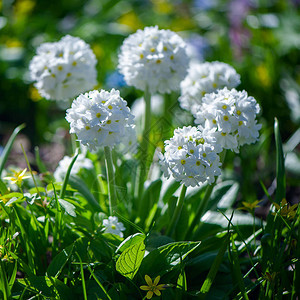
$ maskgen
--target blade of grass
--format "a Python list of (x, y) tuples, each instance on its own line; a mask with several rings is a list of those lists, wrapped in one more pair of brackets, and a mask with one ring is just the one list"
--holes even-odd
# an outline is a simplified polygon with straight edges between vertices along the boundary
[(227, 248), (230, 238), (230, 233), (227, 233), (226, 237), (218, 253), (217, 257), (216, 257), (210, 270), (201, 288), (199, 297), (198, 298), (202, 300), (205, 299), (212, 285), (218, 270), (220, 266)]
[(249, 300), (249, 299), (245, 291), (245, 287), (243, 279), (243, 276), (241, 271), (240, 264), (239, 260), (237, 247), (236, 247), (234, 239), (234, 235), (231, 235), (231, 252), (230, 249), (230, 245), (228, 245), (229, 249), (229, 255), (231, 262), (231, 266), (233, 271), (232, 274), (234, 279), (233, 282), (236, 280), (240, 291), (244, 298), (244, 299)]
[(24, 128), (25, 128), (25, 124), (22, 124), (15, 128), (15, 129), (9, 139), (3, 151), (2, 152), (0, 159), (0, 178), (2, 173), (4, 166), (6, 162), (10, 151), (14, 142), (16, 137), (20, 131)]
[(284, 159), (282, 143), (280, 133), (279, 123), (276, 117), (275, 119), (274, 128), (276, 147), (276, 177), (277, 183), (276, 198), (275, 200), (278, 205), (284, 197), (285, 199), (286, 193), (286, 185), (285, 170)]
[(94, 273), (90, 266), (88, 264), (88, 268), (92, 276), (95, 280), (99, 286), (102, 290), (109, 300), (113, 300), (112, 299), (104, 288), (100, 281), (99, 280)]
[(60, 194), (60, 199), (64, 199), (65, 194), (66, 190), (70, 175), (72, 168), (79, 154), (79, 149), (77, 148), (75, 152), (75, 154), (70, 164), (66, 173), (62, 187)]
[(80, 262), (80, 268), (82, 283), (83, 292), (84, 300), (85, 300), (89, 299), (87, 297), (86, 285), (84, 275), (83, 264), (80, 256), (76, 251), (76, 255), (77, 255)]
[(0, 286), (0, 290), (2, 291), (3, 295), (4, 298), (2, 299), (6, 300), (10, 299), (11, 295), (11, 291), (10, 290), (8, 281), (4, 266), (4, 265), (1, 259), (0, 260), (0, 279), (1, 277)]

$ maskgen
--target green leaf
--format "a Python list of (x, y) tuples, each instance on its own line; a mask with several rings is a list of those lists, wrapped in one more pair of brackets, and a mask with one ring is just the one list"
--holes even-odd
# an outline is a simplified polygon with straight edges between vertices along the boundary
[(189, 254), (193, 251), (199, 246), (201, 242), (174, 242), (162, 246), (150, 252), (144, 259), (142, 263), (141, 270), (142, 274), (147, 274), (152, 276), (157, 275), (162, 275), (172, 270), (181, 264), (181, 263), (187, 256)]
[(57, 255), (53, 259), (48, 267), (47, 272), (47, 276), (52, 276), (56, 278), (57, 278), (66, 264), (70, 258), (72, 254), (74, 246), (74, 244), (71, 245), (64, 249)]
[(233, 282), (237, 282), (239, 289), (243, 296), (243, 299), (249, 299), (245, 291), (245, 287), (241, 270), (237, 247), (236, 247), (234, 239), (234, 235), (231, 235), (231, 251), (229, 252), (229, 256), (231, 260), (231, 264), (232, 270)]
[(0, 193), (3, 195), (8, 193), (9, 192), (6, 186), (2, 180), (0, 178)]
[(130, 279), (133, 279), (141, 264), (144, 257), (145, 251), (145, 246), (143, 241), (140, 242), (124, 250), (123, 252), (118, 259), (116, 265), (116, 270), (122, 275)]
[(145, 235), (141, 233), (137, 233), (127, 237), (119, 246), (116, 250), (115, 252), (118, 253), (118, 252), (122, 252), (128, 248), (142, 241), (144, 241), (145, 237)]
[(67, 201), (62, 199), (58, 199), (58, 201), (60, 204), (70, 216), (75, 217), (76, 217), (75, 207), (76, 208), (74, 205)]
[(24, 128), (25, 128), (25, 124), (22, 124), (15, 128), (15, 129), (9, 139), (6, 145), (1, 154), (0, 159), (0, 178), (1, 176), (1, 175), (8, 157), (9, 153), (11, 149), (15, 139), (19, 132)]
[(4, 264), (0, 258), (0, 291), (2, 291), (3, 295), (4, 295), (4, 299), (9, 299), (11, 295), (11, 291), (9, 285), (7, 275), (5, 271)]
[(34, 290), (38, 293), (45, 297), (55, 299), (69, 299), (73, 298), (72, 291), (69, 287), (59, 280), (57, 278), (44, 276), (30, 276), (30, 277), (19, 280), (17, 281), (22, 285), (24, 285), (32, 290)]
[(79, 152), (78, 148), (77, 148), (74, 156), (69, 166), (65, 176), (63, 184), (61, 189), (60, 196), (61, 199), (64, 199), (65, 194), (67, 186), (71, 172), (73, 166), (79, 154)]
[(214, 261), (212, 266), (202, 286), (200, 292), (199, 299), (205, 299), (206, 296), (209, 291), (214, 280), (218, 270), (222, 261), (229, 242), (230, 234), (228, 234), (219, 251), (217, 256)]
[(282, 200), (282, 199), (286, 197), (286, 184), (285, 171), (284, 158), (282, 144), (280, 133), (279, 124), (279, 123), (276, 117), (275, 119), (274, 128), (276, 147), (276, 179), (277, 181), (276, 198), (275, 200), (278, 205)]
[(90, 191), (83, 180), (76, 176), (73, 176), (73, 175), (69, 177), (69, 182), (70, 186), (77, 190), (78, 192), (82, 194), (82, 195), (92, 207), (94, 209), (97, 211), (101, 211), (101, 208), (99, 204)]

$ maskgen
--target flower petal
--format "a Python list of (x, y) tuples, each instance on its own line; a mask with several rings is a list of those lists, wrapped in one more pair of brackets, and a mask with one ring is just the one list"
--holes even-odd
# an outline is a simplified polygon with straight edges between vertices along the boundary
[(148, 285), (151, 286), (153, 285), (152, 280), (148, 275), (145, 275), (145, 280)]
[(147, 299), (151, 299), (153, 295), (153, 292), (152, 291), (148, 291), (146, 297)]
[(160, 280), (160, 276), (157, 276), (155, 279), (153, 284), (156, 286)]
[(160, 296), (161, 294), (161, 292), (157, 289), (155, 289), (154, 292), (157, 296)]
[(141, 288), (139, 289), (144, 290), (150, 290), (150, 287), (145, 285), (139, 287)]

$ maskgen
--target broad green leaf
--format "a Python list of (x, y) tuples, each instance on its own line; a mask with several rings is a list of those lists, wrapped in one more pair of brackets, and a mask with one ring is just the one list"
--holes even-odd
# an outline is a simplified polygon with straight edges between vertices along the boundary
[(174, 242), (157, 248), (149, 253), (144, 259), (142, 263), (141, 270), (142, 274), (158, 275), (162, 275), (170, 271), (180, 265), (183, 260), (193, 251), (200, 245), (200, 242)]
[(9, 192), (6, 186), (2, 180), (0, 178), (0, 193), (3, 195), (8, 193)]
[(74, 244), (73, 244), (68, 247), (64, 249), (57, 255), (53, 259), (48, 267), (47, 272), (47, 276), (52, 276), (56, 278), (57, 278), (66, 264), (70, 258), (73, 252)]
[(9, 139), (1, 154), (0, 159), (0, 178), (1, 176), (1, 175), (8, 157), (9, 153), (11, 149), (15, 139), (19, 132), (24, 128), (25, 128), (25, 124), (22, 124), (15, 128), (15, 129)]
[(149, 212), (153, 206), (155, 204), (158, 202), (162, 183), (161, 179), (156, 179), (158, 180), (153, 181), (146, 189), (143, 194), (143, 196), (139, 204), (139, 216), (143, 224), (146, 219), (149, 213)]
[(221, 198), (217, 204), (217, 208), (220, 209), (225, 209), (232, 208), (232, 207), (236, 200), (238, 194), (239, 188), (239, 184), (236, 182), (232, 182), (232, 184), (229, 189)]
[(142, 241), (144, 241), (145, 237), (145, 235), (141, 233), (136, 233), (126, 238), (119, 246), (116, 250), (115, 252), (118, 253), (118, 252), (122, 252), (128, 248)]
[(76, 217), (75, 207), (76, 208), (74, 205), (67, 201), (62, 199), (58, 199), (58, 200), (60, 204), (65, 210), (67, 213), (73, 217)]
[(70, 186), (77, 190), (87, 201), (93, 208), (94, 209), (98, 211), (101, 211), (101, 208), (99, 204), (92, 194), (89, 189), (86, 185), (84, 181), (80, 178), (72, 175), (72, 176), (69, 177), (69, 182)]
[(160, 199), (166, 204), (171, 196), (172, 196), (181, 185), (179, 184), (181, 183), (171, 179), (169, 180), (164, 180), (161, 188)]
[(124, 250), (123, 252), (118, 259), (116, 265), (116, 270), (122, 275), (130, 279), (133, 279), (141, 264), (144, 257), (145, 251), (145, 246), (143, 241), (140, 241), (140, 242)]

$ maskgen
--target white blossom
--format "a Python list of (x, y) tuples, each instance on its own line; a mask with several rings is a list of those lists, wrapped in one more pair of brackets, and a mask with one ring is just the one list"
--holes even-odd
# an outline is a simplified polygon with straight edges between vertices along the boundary
[(201, 127), (194, 127), (190, 126), (181, 128), (175, 129), (173, 137), (169, 140), (165, 141), (165, 152), (163, 156), (162, 152), (158, 154), (160, 160), (160, 164), (166, 178), (169, 178), (171, 174), (176, 180), (187, 186), (195, 186), (205, 182), (212, 183), (215, 181), (215, 176), (221, 175), (220, 165), (221, 165), (218, 153), (222, 151), (220, 145), (216, 142), (216, 138), (212, 136), (211, 131)]
[(213, 134), (217, 139), (223, 148), (232, 150), (238, 152), (241, 145), (255, 143), (259, 137), (259, 131), (261, 127), (261, 124), (257, 124), (256, 116), (260, 111), (260, 107), (254, 98), (248, 95), (246, 91), (241, 92), (234, 89), (230, 90), (225, 88), (215, 93), (206, 94), (202, 100), (202, 104), (195, 107), (194, 115), (196, 124), (201, 124), (207, 128), (213, 130)]
[(122, 222), (118, 222), (118, 218), (114, 216), (109, 216), (109, 218), (103, 220), (103, 225), (105, 228), (104, 233), (109, 233), (117, 235), (121, 237), (122, 239), (124, 235), (122, 231), (126, 230)]
[(131, 113), (126, 101), (121, 98), (118, 90), (113, 89), (109, 92), (104, 90), (99, 91), (95, 90), (88, 93), (82, 94), (73, 101), (71, 108), (67, 110), (66, 118), (70, 125), (70, 133), (75, 133), (82, 144), (88, 146), (90, 150), (97, 150), (95, 148), (107, 146), (113, 147), (118, 144), (127, 139), (128, 143), (133, 137), (132, 131), (135, 127), (134, 122), (134, 117)]
[(79, 38), (68, 35), (57, 42), (51, 43), (44, 43), (37, 48), (37, 53), (31, 61), (29, 66), (31, 79), (35, 82), (35, 86), (41, 95), (47, 99), (56, 100), (67, 100), (79, 95), (81, 93), (94, 88), (97, 83), (96, 58), (89, 45)]
[(234, 68), (225, 63), (216, 61), (214, 62), (210, 62), (200, 63), (195, 62), (191, 63), (188, 70), (188, 74), (185, 78), (181, 83), (181, 96), (179, 99), (180, 104), (182, 108), (192, 112), (193, 114), (195, 111), (194, 107), (202, 103), (202, 99), (206, 93), (214, 92), (225, 87), (233, 88), (240, 84), (240, 75), (236, 72)]
[(145, 27), (144, 30), (139, 30), (124, 40), (119, 56), (119, 63), (118, 67), (121, 74), (122, 73), (127, 84), (144, 91), (148, 88), (151, 94), (158, 92), (163, 93), (168, 93), (179, 88), (179, 85), (186, 75), (188, 62), (188, 57), (186, 53), (186, 45), (182, 38), (175, 33), (169, 30), (160, 30), (156, 27)]
[[(64, 156), (62, 160), (60, 160), (60, 161), (53, 175), (54, 175), (55, 180), (59, 182), (64, 180), (66, 173), (73, 158), (73, 157), (68, 156)], [(84, 154), (79, 154), (71, 170), (71, 175), (74, 175), (79, 173), (81, 169), (92, 169), (93, 167), (93, 163), (90, 159), (86, 158)]]

